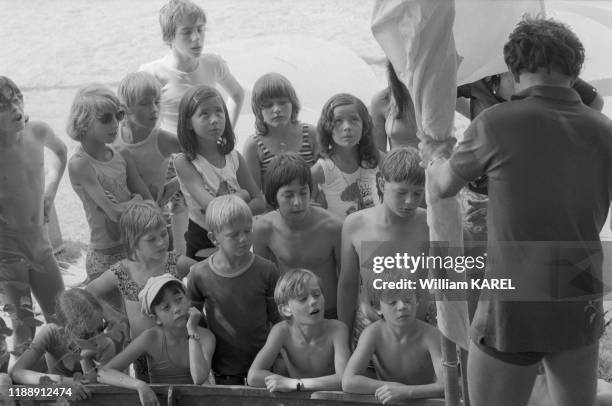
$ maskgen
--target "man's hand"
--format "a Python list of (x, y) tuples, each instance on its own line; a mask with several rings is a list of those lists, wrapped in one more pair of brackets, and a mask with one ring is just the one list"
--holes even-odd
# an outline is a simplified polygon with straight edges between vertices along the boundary
[(448, 159), (452, 153), (453, 148), (456, 142), (456, 138), (450, 138), (447, 140), (442, 141), (438, 141), (428, 138), (419, 143), (419, 150), (421, 157), (422, 162), (422, 166), (426, 167), (430, 161), (437, 159)]

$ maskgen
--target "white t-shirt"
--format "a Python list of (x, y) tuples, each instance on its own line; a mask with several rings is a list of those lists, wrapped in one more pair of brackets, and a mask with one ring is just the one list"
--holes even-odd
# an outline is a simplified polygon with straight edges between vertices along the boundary
[(162, 86), (161, 94), (160, 117), (160, 127), (165, 130), (177, 134), (178, 110), (180, 101), (185, 92), (193, 86), (203, 85), (215, 86), (219, 84), (226, 89), (225, 83), (233, 79), (233, 77), (226, 62), (219, 55), (213, 54), (201, 54), (197, 68), (191, 72), (184, 72), (171, 67), (172, 56), (168, 55), (162, 58), (143, 65), (139, 69), (139, 70), (151, 73), (159, 80)]
[[(237, 173), (239, 166), (239, 157), (236, 150), (232, 150), (229, 154), (225, 155), (226, 162), (224, 168), (218, 168), (214, 166), (205, 158), (200, 155), (196, 155), (196, 158), (192, 162), (196, 170), (203, 180), (205, 190), (212, 195), (216, 197), (221, 195), (234, 193), (241, 188), (237, 179)], [(179, 182), (181, 190), (184, 194), (188, 209), (189, 218), (201, 227), (205, 229), (205, 214), (201, 207), (190, 194), (179, 176)]]

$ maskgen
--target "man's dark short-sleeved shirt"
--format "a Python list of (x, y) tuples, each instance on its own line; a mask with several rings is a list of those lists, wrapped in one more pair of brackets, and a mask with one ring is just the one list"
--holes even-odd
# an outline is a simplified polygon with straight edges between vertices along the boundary
[[(605, 221), (610, 203), (612, 176), (612, 124), (608, 118), (583, 104), (578, 94), (571, 87), (533, 86), (517, 96), (517, 100), (497, 105), (481, 113), (466, 130), (464, 139), (450, 158), (450, 167), (455, 174), (467, 182), (485, 174), (489, 177), (488, 233), (488, 253), (487, 276), (511, 278), (515, 275), (532, 277), (534, 282), (547, 284), (547, 289), (565, 291), (565, 270), (575, 271), (576, 258), (594, 258), (580, 272), (586, 272), (587, 279), (601, 280), (599, 233)], [(515, 352), (530, 351), (553, 352), (587, 345), (597, 340), (603, 331), (603, 317), (601, 313), (601, 300), (591, 300), (551, 301), (524, 301), (505, 301), (485, 290), (472, 323), (472, 340), (504, 351)], [(596, 296), (600, 288), (591, 283), (587, 289)], [(566, 257), (571, 250), (572, 259), (567, 263)], [(572, 250), (563, 248), (572, 245)]]

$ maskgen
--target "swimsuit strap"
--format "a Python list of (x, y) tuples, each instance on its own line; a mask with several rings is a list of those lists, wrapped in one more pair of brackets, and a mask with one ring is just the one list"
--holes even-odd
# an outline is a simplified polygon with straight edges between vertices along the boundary
[(314, 165), (314, 158), (313, 149), (311, 144), (310, 139), (309, 129), (307, 124), (302, 124), (302, 140), (299, 152), (298, 153), (307, 163), (310, 167)]
[(274, 156), (268, 148), (264, 145), (262, 136), (258, 134), (255, 137), (257, 145), (261, 153), (261, 159), (262, 163), (265, 162), (267, 163), (274, 158)]

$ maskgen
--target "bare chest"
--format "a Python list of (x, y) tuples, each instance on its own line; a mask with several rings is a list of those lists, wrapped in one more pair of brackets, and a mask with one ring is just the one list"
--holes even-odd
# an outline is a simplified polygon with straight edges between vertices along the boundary
[(312, 377), (323, 376), (333, 374), (335, 369), (334, 364), (334, 352), (331, 340), (325, 340), (314, 343), (293, 343), (288, 345), (285, 352), (287, 366), (292, 376), (307, 377)]
[(286, 232), (277, 233), (271, 240), (270, 247), (277, 259), (288, 266), (313, 267), (318, 267), (327, 262), (333, 260), (333, 247), (328, 235), (327, 237), (322, 231), (315, 231), (306, 233), (302, 232), (298, 233)]
[(400, 381), (405, 384), (413, 385), (431, 383), (434, 379), (434, 374), (432, 362), (428, 352), (416, 346), (402, 345), (404, 346), (387, 345), (378, 347), (375, 353), (375, 360), (376, 368), (381, 378), (385, 380)]

